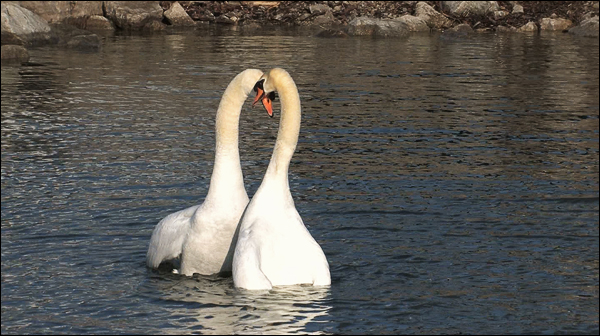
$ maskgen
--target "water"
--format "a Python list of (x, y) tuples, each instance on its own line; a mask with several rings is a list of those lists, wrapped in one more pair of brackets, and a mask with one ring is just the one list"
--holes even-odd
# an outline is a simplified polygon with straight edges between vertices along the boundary
[[(2, 67), (2, 333), (187, 333), (446, 334), (450, 333), (509, 334), (542, 333), (598, 334), (599, 191), (599, 70), (598, 39), (580, 40), (564, 35), (413, 36), (405, 40), (360, 38), (321, 39), (299, 30), (202, 30), (144, 36), (106, 36), (101, 52), (88, 53), (52, 48), (32, 50), (30, 64), (20, 67)], [(234, 289), (231, 278), (203, 277), (186, 278), (145, 268), (145, 255), (153, 226), (167, 214), (201, 202), (207, 191), (213, 161), (214, 117), (222, 91), (234, 75), (246, 68), (268, 69), (278, 66), (288, 69), (298, 85), (303, 106), (301, 137), (290, 170), (290, 185), (298, 211), (329, 259), (332, 276), (331, 288), (293, 287), (255, 293)], [(279, 121), (247, 103), (242, 113), (240, 147), (245, 180), (250, 197), (257, 189), (271, 154)]]

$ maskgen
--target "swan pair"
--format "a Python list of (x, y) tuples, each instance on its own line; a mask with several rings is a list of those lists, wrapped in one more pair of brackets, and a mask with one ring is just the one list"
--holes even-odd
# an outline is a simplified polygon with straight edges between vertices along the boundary
[[(296, 147), (300, 130), (301, 108), (298, 91), (293, 80), (287, 71), (276, 67), (264, 75), (260, 70), (248, 69), (237, 75), (228, 86), (223, 95), (217, 112), (215, 161), (208, 193), (203, 203), (169, 215), (159, 222), (152, 235), (147, 255), (147, 265), (155, 269), (164, 261), (180, 258), (179, 273), (190, 276), (196, 273), (207, 275), (224, 272), (232, 272), (235, 287), (254, 290), (270, 289), (274, 286), (302, 284), (325, 286), (331, 283), (328, 262), (321, 248), (308, 231), (296, 209), (289, 187), (288, 174), (289, 164)], [(242, 106), (252, 90), (257, 91), (253, 104), (261, 101), (269, 115), (273, 116), (272, 103), (275, 91), (279, 93), (282, 111), (276, 144), (267, 170), (260, 186), (250, 202), (244, 187), (238, 148), (239, 118)]]

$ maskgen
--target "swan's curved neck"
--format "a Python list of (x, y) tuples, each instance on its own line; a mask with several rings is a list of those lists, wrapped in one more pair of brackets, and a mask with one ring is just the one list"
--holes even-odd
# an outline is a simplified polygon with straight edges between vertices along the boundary
[(281, 103), (281, 112), (280, 123), (276, 142), (272, 157), (267, 170), (266, 176), (275, 176), (273, 178), (279, 180), (285, 179), (285, 186), (288, 182), (288, 170), (290, 162), (295, 150), (298, 140), (301, 122), (301, 108), (299, 95), (295, 83), (289, 74), (286, 74), (272, 78), (274, 88), (278, 92)]
[(232, 188), (240, 188), (245, 190), (243, 184), (243, 176), (240, 162), (238, 141), (239, 125), (239, 120), (242, 107), (248, 95), (244, 90), (242, 85), (243, 79), (241, 76), (237, 76), (228, 86), (223, 95), (217, 112), (215, 130), (216, 141), (214, 166), (207, 199), (218, 197), (217, 192), (231, 193)]

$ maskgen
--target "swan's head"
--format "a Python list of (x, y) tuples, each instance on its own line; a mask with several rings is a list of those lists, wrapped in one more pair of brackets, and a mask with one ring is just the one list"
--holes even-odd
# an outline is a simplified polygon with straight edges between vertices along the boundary
[(275, 90), (267, 91), (265, 89), (265, 83), (267, 79), (263, 75), (259, 81), (255, 85), (253, 90), (256, 92), (256, 96), (253, 102), (252, 106), (254, 107), (256, 103), (260, 100), (262, 102), (263, 106), (267, 112), (270, 117), (273, 117), (272, 101), (275, 99)]

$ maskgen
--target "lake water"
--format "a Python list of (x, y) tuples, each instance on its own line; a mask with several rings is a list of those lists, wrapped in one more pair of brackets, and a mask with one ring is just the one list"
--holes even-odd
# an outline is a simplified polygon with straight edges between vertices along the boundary
[[(599, 40), (581, 39), (561, 34), (533, 35), (476, 34), (472, 36), (415, 35), (406, 39), (318, 38), (302, 30), (247, 30), (210, 27), (194, 31), (132, 36), (107, 36), (100, 52), (81, 52), (51, 47), (31, 50), (31, 63), (20, 67), (2, 67), (1, 207), (2, 227), (2, 334), (27, 333), (143, 333), (258, 334), (263, 333), (370, 334), (512, 334), (543, 333), (599, 334)], [(327, 256), (332, 274), (331, 288), (293, 287), (258, 293), (235, 290), (231, 278), (194, 276), (190, 278), (146, 269), (145, 256), (153, 228), (167, 214), (200, 203), (206, 194), (214, 156), (214, 118), (221, 94), (231, 78), (248, 67), (266, 70), (277, 66), (287, 69), (297, 82), (304, 110), (299, 144), (290, 168), (290, 186), (299, 213)], [(259, 185), (271, 155), (279, 120), (251, 107), (248, 100), (241, 116), (240, 153), (248, 192), (251, 197)]]

